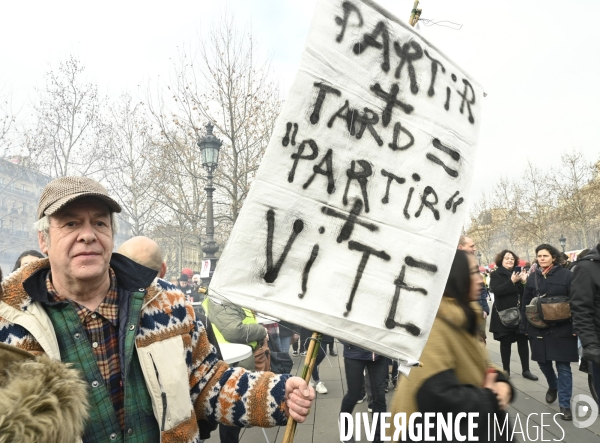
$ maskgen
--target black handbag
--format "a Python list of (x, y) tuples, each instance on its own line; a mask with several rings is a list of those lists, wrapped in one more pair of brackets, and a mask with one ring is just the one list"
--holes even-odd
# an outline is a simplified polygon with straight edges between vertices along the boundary
[(514, 307), (499, 311), (494, 303), (494, 308), (495, 308), (501, 322), (506, 328), (511, 328), (515, 329), (519, 327), (521, 319), (520, 304), (519, 301), (517, 307)]

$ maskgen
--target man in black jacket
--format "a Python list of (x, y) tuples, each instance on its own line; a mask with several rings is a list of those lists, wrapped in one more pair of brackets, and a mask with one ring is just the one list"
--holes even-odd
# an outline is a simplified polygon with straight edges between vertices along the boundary
[(592, 364), (592, 371), (596, 392), (600, 392), (600, 327), (596, 326), (600, 324), (600, 243), (585, 256), (579, 259), (573, 269), (574, 276), (571, 285), (571, 306), (574, 330), (580, 338), (583, 348), (583, 357)]

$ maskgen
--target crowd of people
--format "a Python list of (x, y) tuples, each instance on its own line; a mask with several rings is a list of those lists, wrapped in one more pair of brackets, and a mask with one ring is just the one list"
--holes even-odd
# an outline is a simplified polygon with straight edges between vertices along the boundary
[[(200, 277), (187, 267), (168, 283), (166, 279), (167, 267), (157, 243), (146, 237), (132, 237), (113, 254), (114, 214), (122, 209), (100, 184), (88, 178), (66, 177), (49, 182), (39, 201), (37, 226), (40, 250), (27, 250), (19, 257), (11, 274), (2, 281), (0, 300), (0, 397), (11, 380), (5, 364), (37, 365), (42, 385), (48, 385), (48, 366), (61, 373), (73, 396), (67, 405), (28, 412), (49, 415), (55, 423), (24, 439), (18, 406), (0, 413), (0, 430), (13, 436), (15, 441), (74, 441), (81, 436), (84, 441), (203, 441), (218, 424), (221, 443), (238, 443), (241, 427), (284, 425), (289, 417), (304, 422), (316, 393), (324, 395), (329, 391), (319, 376), (319, 366), (328, 355), (337, 356), (334, 337), (323, 336), (310, 383), (289, 374), (293, 358), (306, 354), (312, 332), (286, 321), (259, 322), (254, 311), (207, 296)], [(563, 420), (572, 420), (571, 401), (573, 386), (571, 363), (578, 361), (578, 337), (598, 390), (600, 383), (600, 246), (582, 252), (575, 263), (564, 263), (563, 254), (550, 244), (538, 245), (533, 265), (519, 266), (519, 256), (507, 248), (497, 253), (494, 268), (485, 282), (475, 258), (476, 246), (471, 237), (460, 237), (437, 314), (421, 357), (422, 367), (413, 369), (410, 378), (398, 377), (398, 362), (342, 341), (347, 386), (339, 411), (351, 414), (357, 404), (367, 400), (370, 413), (387, 412), (386, 391), (395, 389), (390, 412), (480, 412), (479, 430), (485, 433), (492, 416), (500, 423), (516, 393), (510, 381), (512, 344), (516, 343), (523, 378), (537, 382), (529, 361), (536, 362), (547, 383), (546, 403), (558, 401)], [(221, 348), (231, 343), (248, 345), (252, 353), (231, 365), (224, 363)], [(495, 368), (486, 352), (487, 330), (500, 345), (502, 368)], [(62, 426), (67, 416), (71, 425)]]
[[(495, 256), (495, 269), (489, 273), (489, 292), (493, 294), (494, 300), (489, 330), (500, 344), (500, 352), (504, 374), (510, 377), (511, 346), (516, 341), (523, 377), (535, 381), (539, 379), (530, 371), (530, 359), (537, 363), (548, 387), (545, 397), (547, 403), (558, 401), (563, 420), (572, 421), (571, 403), (573, 387), (571, 363), (580, 361), (579, 348), (583, 349), (582, 354), (594, 377), (597, 393), (600, 386), (600, 339), (600, 328), (595, 327), (594, 318), (600, 318), (599, 285), (598, 266), (596, 262), (600, 259), (599, 246), (581, 251), (575, 261), (570, 261), (566, 255), (550, 244), (541, 244), (535, 248), (536, 257), (533, 265), (527, 262), (521, 267), (519, 257), (512, 250), (504, 249)], [(544, 321), (542, 305), (562, 312), (561, 316)], [(516, 321), (507, 316), (511, 310), (520, 312)], [(470, 238), (461, 237), (461, 242), (472, 243)]]

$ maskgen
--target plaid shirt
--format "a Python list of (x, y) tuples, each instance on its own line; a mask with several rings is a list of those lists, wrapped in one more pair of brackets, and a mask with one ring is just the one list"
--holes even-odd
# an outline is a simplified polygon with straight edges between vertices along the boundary
[(121, 428), (124, 429), (124, 392), (120, 367), (118, 332), (118, 304), (117, 281), (113, 270), (109, 268), (110, 280), (110, 288), (108, 294), (94, 312), (76, 302), (65, 298), (56, 292), (51, 280), (51, 272), (49, 272), (46, 281), (47, 290), (50, 299), (57, 302), (70, 302), (75, 309), (86, 332), (87, 337), (92, 346), (98, 367), (109, 391)]

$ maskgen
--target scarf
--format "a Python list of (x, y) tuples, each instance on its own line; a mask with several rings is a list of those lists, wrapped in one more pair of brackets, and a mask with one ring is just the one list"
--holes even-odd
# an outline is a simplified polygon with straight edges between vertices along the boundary
[(555, 264), (551, 264), (550, 266), (544, 269), (542, 267), (541, 271), (543, 276), (545, 276), (553, 269), (554, 265)]

